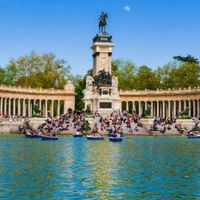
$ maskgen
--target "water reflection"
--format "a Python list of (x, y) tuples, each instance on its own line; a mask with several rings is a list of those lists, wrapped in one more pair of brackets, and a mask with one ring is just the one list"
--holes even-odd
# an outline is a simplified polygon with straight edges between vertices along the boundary
[(89, 190), (85, 192), (85, 195), (90, 198), (94, 198), (103, 199), (108, 196), (111, 190), (114, 183), (112, 179), (112, 175), (116, 170), (119, 163), (120, 155), (119, 153), (120, 149), (120, 144), (112, 144), (111, 142), (109, 146), (108, 143), (104, 141), (100, 142), (96, 142), (88, 141), (89, 144), (88, 144), (86, 152), (86, 160), (87, 166), (85, 167), (91, 170), (91, 174), (92, 176), (90, 180), (90, 186)]
[(200, 140), (189, 140), (183, 137), (125, 137), (123, 143), (111, 143), (107, 140), (103, 141), (89, 141), (84, 138), (80, 139), (76, 139), (72, 137), (64, 137), (57, 141), (43, 141), (23, 138), (23, 136), (8, 136), (2, 135), (0, 141), (0, 198), (19, 199), (104, 199), (177, 199), (181, 198), (186, 199), (200, 199), (200, 176), (199, 172), (200, 164), (200, 149), (199, 151)]

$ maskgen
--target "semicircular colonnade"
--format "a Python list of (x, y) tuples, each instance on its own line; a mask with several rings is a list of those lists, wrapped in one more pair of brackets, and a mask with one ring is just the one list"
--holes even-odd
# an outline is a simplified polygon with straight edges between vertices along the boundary
[(71, 83), (67, 85), (63, 90), (56, 89), (28, 88), (11, 86), (7, 86), (1, 85), (0, 88), (0, 115), (9, 116), (26, 116), (31, 117), (34, 113), (34, 107), (36, 104), (42, 112), (42, 116), (47, 117), (48, 113), (54, 116), (66, 113), (68, 112), (68, 109), (74, 110), (75, 104), (75, 97), (74, 88)]
[(180, 112), (182, 112), (188, 108), (189, 112), (189, 117), (200, 117), (200, 88), (199, 86), (195, 88), (173, 89), (163, 90), (159, 89), (155, 90), (130, 90), (124, 91), (120, 90), (120, 95), (122, 106), (122, 111), (125, 110), (131, 112), (135, 111), (137, 114), (142, 115), (147, 108), (150, 108), (150, 116), (155, 117), (166, 117), (171, 116), (169, 117), (174, 117), (178, 116)]

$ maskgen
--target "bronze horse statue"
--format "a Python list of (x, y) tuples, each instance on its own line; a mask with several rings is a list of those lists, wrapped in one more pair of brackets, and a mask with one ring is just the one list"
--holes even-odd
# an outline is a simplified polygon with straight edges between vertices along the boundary
[(107, 23), (108, 15), (107, 13), (102, 12), (99, 18), (99, 32), (106, 32), (106, 27)]

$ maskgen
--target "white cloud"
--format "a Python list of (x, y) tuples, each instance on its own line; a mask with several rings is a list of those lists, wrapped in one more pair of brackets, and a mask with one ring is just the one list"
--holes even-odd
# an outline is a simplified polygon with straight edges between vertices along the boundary
[(125, 7), (124, 5), (124, 9), (127, 13), (128, 12), (132, 9), (129, 8), (131, 7), (127, 5)]

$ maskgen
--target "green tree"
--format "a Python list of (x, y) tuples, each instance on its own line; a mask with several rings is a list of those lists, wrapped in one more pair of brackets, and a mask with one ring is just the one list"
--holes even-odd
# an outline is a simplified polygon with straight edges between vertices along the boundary
[(57, 59), (55, 55), (51, 53), (47, 54), (39, 55), (37, 53), (33, 52), (29, 55), (21, 56), (20, 58), (16, 59), (12, 59), (6, 67), (5, 69), (6, 73), (6, 84), (17, 85), (19, 85), (25, 87), (29, 87), (29, 86), (34, 88), (36, 87), (49, 88), (63, 88), (64, 85), (67, 79), (69, 78), (70, 74), (70, 67), (68, 63), (64, 60), (60, 59)]
[(75, 86), (75, 91), (76, 95), (75, 100), (75, 109), (78, 113), (78, 111), (82, 111), (84, 109), (83, 96), (84, 98), (83, 90), (85, 89), (86, 85), (86, 79), (87, 75), (92, 75), (93, 70), (91, 68), (90, 71), (89, 69), (84, 77), (83, 77), (79, 75), (74, 75), (76, 76), (72, 75), (70, 76), (70, 80), (72, 80)]
[(153, 71), (148, 67), (144, 65), (142, 66), (138, 69), (137, 77), (136, 75), (135, 82), (135, 88), (141, 90), (147, 89), (154, 90), (160, 87), (160, 80), (159, 78), (154, 71)]
[(173, 88), (172, 71), (176, 69), (177, 65), (177, 63), (175, 62), (171, 62), (161, 67), (158, 67), (155, 71), (157, 77), (158, 77), (160, 84), (160, 88), (165, 89), (169, 88)]
[(77, 75), (73, 76), (73, 74), (70, 78), (73, 82), (74, 83), (76, 96), (75, 97), (75, 110), (78, 111), (82, 111), (84, 108), (84, 104), (82, 98), (83, 100), (83, 91), (85, 88), (85, 77), (84, 79), (81, 75)]
[(199, 85), (200, 83), (200, 68), (199, 64), (192, 62), (178, 62), (180, 63), (175, 62), (171, 62), (162, 67), (158, 67), (156, 71), (156, 73), (160, 80), (160, 87), (164, 89), (171, 88), (176, 88), (176, 89), (180, 87), (180, 88), (195, 87)]
[(119, 59), (117, 60), (112, 61), (113, 76), (117, 76), (118, 78), (119, 84), (119, 88), (125, 90), (130, 90), (134, 88), (134, 84), (136, 72), (137, 67), (136, 69), (135, 63), (134, 65), (129, 59), (128, 61), (120, 60)]
[(185, 56), (174, 56), (173, 58), (178, 61), (183, 62), (187, 62), (197, 64), (199, 64), (199, 60), (196, 58), (195, 58), (189, 54), (186, 55), (188, 56), (183, 57)]
[(200, 66), (197, 64), (193, 62), (183, 62), (185, 63), (181, 63), (181, 65), (176, 68), (174, 68), (171, 72), (170, 76), (173, 86), (173, 88), (179, 88), (195, 87), (199, 85), (200, 85)]
[(5, 69), (0, 67), (0, 84), (5, 84), (6, 74), (6, 73)]

